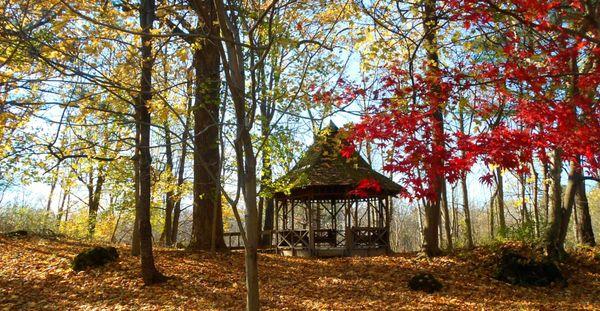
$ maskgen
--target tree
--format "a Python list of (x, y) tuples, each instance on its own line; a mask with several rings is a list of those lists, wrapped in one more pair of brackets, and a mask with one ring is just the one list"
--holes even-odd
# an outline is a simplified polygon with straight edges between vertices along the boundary
[(207, 0), (205, 1), (190, 1), (192, 7), (198, 16), (200, 24), (198, 28), (203, 30), (207, 37), (198, 42), (199, 48), (194, 49), (193, 60), (193, 65), (195, 72), (195, 101), (193, 109), (194, 116), (194, 218), (190, 248), (212, 250), (226, 248), (223, 236), (223, 224), (220, 186), (221, 166), (219, 140), (221, 99), (220, 94), (220, 61), (219, 46), (220, 42), (216, 39), (219, 35), (219, 27), (217, 21), (217, 15), (213, 1)]
[(140, 244), (140, 252), (142, 271), (142, 276), (145, 284), (150, 284), (162, 282), (166, 279), (155, 267), (152, 249), (152, 230), (150, 222), (151, 188), (151, 168), (150, 137), (151, 117), (149, 109), (149, 102), (152, 97), (152, 70), (153, 64), (152, 41), (151, 31), (155, 17), (155, 5), (154, 0), (142, 0), (139, 10), (140, 18), (140, 25), (142, 29), (140, 52), (142, 60), (141, 64), (142, 68), (139, 97), (138, 101), (135, 107), (137, 127), (136, 128), (139, 132), (138, 139), (136, 142), (136, 147), (139, 151), (137, 160), (138, 164), (137, 166), (139, 179), (139, 201), (136, 207), (136, 217), (138, 221)]

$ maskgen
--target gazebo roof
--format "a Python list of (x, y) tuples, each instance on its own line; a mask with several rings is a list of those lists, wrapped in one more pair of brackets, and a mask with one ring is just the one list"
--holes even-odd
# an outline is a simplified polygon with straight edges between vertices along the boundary
[(275, 196), (293, 196), (303, 193), (309, 195), (313, 193), (322, 197), (339, 198), (349, 196), (348, 192), (355, 189), (362, 180), (369, 179), (377, 181), (382, 190), (378, 192), (374, 192), (368, 197), (375, 197), (383, 195), (394, 195), (401, 191), (402, 187), (389, 178), (372, 169), (365, 159), (356, 152), (351, 158), (346, 158), (341, 155), (342, 138), (336, 125), (331, 122), (328, 127), (322, 130), (316, 138), (314, 143), (310, 146), (302, 157), (288, 173), (276, 181)]

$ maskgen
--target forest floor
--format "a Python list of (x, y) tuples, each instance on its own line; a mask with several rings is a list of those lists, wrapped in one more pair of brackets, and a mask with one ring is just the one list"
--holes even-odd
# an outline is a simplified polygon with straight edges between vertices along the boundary
[[(463, 252), (430, 260), (411, 254), (362, 258), (307, 259), (261, 254), (259, 259), (261, 302), (264, 310), (387, 310), (410, 309), (538, 309), (546, 310), (600, 309), (600, 261), (597, 249), (575, 253), (561, 268), (569, 281), (566, 289), (555, 286), (546, 288), (512, 286), (492, 278), (495, 252), (490, 248), (478, 248), (471, 252)], [(46, 239), (37, 237), (17, 238), (0, 237), (0, 310), (59, 310), (72, 309), (95, 310), (243, 310), (245, 301), (244, 270), (243, 253), (192, 253), (180, 250), (157, 248), (155, 254), (159, 269), (171, 277), (167, 283), (144, 287), (139, 274), (139, 259), (129, 255), (129, 248), (119, 247), (120, 257), (118, 261), (93, 270), (75, 272), (70, 269), (70, 261), (77, 253), (92, 245), (75, 241)], [(410, 291), (407, 287), (408, 278), (421, 271), (429, 271), (445, 285), (440, 292), (432, 294)]]

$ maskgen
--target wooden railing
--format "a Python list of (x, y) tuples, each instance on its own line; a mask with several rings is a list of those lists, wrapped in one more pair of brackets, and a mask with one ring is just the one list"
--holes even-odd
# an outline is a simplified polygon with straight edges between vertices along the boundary
[(347, 248), (359, 248), (382, 247), (389, 245), (389, 234), (386, 228), (358, 227), (347, 228)]
[(337, 238), (338, 232), (334, 229), (320, 229), (318, 230), (314, 230), (314, 243), (317, 244), (327, 244), (332, 247), (334, 247), (338, 245)]
[[(235, 250), (238, 249), (243, 249), (244, 247), (244, 242), (242, 237), (241, 232), (226, 232), (223, 234), (225, 242), (229, 249)], [(271, 241), (275, 241), (273, 236), (275, 232), (272, 230), (266, 230), (261, 232), (261, 238), (271, 235)]]
[(309, 243), (309, 230), (280, 230), (278, 233), (278, 238), (279, 240), (278, 247), (288, 247), (295, 248), (299, 247), (304, 248), (308, 247)]

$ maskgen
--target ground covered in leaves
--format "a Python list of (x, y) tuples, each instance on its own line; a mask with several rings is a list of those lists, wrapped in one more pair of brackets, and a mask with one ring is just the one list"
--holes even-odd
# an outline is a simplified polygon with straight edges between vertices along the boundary
[[(430, 260), (411, 254), (364, 258), (304, 259), (265, 254), (260, 256), (261, 302), (265, 310), (383, 310), (416, 309), (600, 309), (600, 260), (597, 249), (578, 252), (561, 267), (570, 284), (565, 289), (557, 286), (545, 288), (512, 286), (493, 279), (493, 264), (496, 253), (489, 249), (479, 248), (472, 252), (455, 254)], [(61, 310), (67, 309), (156, 310), (243, 310), (245, 297), (242, 253), (234, 252), (223, 254), (191, 253), (180, 250), (156, 249), (157, 266), (171, 278), (166, 284), (145, 287), (139, 276), (139, 259), (129, 255), (127, 247), (119, 247), (120, 257), (118, 261), (97, 269), (75, 272), (70, 269), (70, 261), (77, 253), (93, 245), (72, 241), (45, 239), (36, 237), (18, 238), (0, 237), (0, 310), (34, 309)], [(430, 272), (445, 285), (442, 290), (433, 294), (409, 291), (406, 283), (413, 275), (422, 271)]]

